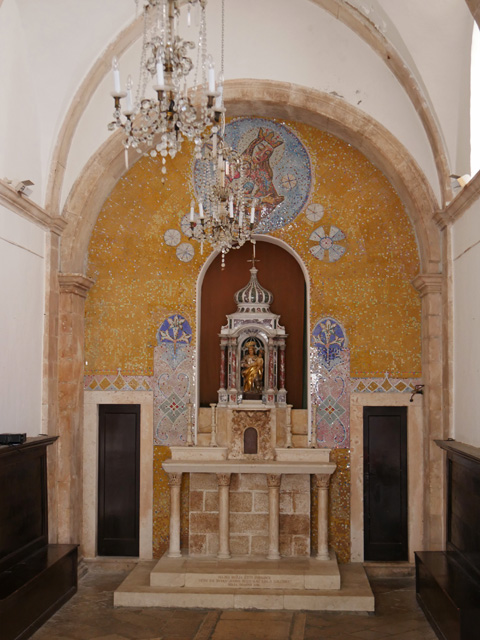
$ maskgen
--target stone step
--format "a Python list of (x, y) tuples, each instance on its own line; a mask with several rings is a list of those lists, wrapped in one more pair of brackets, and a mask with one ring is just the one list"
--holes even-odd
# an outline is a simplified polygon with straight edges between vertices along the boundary
[(283, 558), (279, 560), (256, 559), (241, 557), (233, 557), (227, 560), (219, 560), (215, 558), (204, 558), (184, 556), (180, 558), (162, 557), (152, 571), (150, 577), (150, 586), (200, 588), (224, 588), (235, 589), (239, 588), (267, 590), (276, 589), (325, 589), (329, 590), (340, 589), (340, 575), (335, 554), (332, 550), (328, 561), (321, 561), (308, 557)]
[(154, 607), (224, 609), (314, 610), (319, 611), (343, 611), (370, 612), (374, 611), (374, 597), (364, 570), (361, 564), (340, 565), (341, 588), (330, 590), (304, 589), (272, 589), (264, 590), (244, 588), (230, 588), (159, 586), (150, 586), (150, 575), (155, 566), (156, 562), (140, 562), (114, 593), (114, 605), (118, 607)]

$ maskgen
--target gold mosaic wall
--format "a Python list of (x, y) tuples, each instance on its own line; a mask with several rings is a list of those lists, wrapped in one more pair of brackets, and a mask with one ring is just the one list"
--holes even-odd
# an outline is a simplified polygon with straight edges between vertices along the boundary
[[(321, 204), (325, 212), (320, 222), (312, 222), (303, 212), (287, 226), (272, 233), (294, 248), (306, 265), (311, 279), (311, 327), (321, 317), (329, 315), (342, 321), (349, 340), (352, 377), (375, 377), (388, 371), (392, 378), (420, 377), (420, 302), (409, 281), (419, 272), (418, 254), (413, 229), (394, 190), (383, 175), (358, 150), (330, 135), (305, 125), (285, 123), (294, 130), (309, 152), (314, 180), (308, 203)], [(164, 233), (170, 229), (180, 230), (180, 217), (188, 212), (192, 195), (192, 158), (187, 152), (169, 162), (166, 180), (162, 182), (159, 159), (141, 158), (116, 185), (101, 212), (90, 241), (88, 275), (97, 281), (89, 294), (86, 307), (86, 374), (115, 374), (119, 368), (124, 375), (152, 375), (156, 331), (167, 315), (179, 312), (195, 327), (195, 291), (197, 275), (208, 253), (201, 255), (197, 241), (191, 240), (196, 253), (190, 262), (182, 262), (177, 258), (175, 248), (164, 243)], [(328, 230), (333, 224), (347, 236), (339, 244), (347, 250), (337, 262), (316, 259), (309, 250), (314, 244), (308, 237), (320, 225)], [(190, 240), (182, 235), (182, 242)]]
[[(311, 190), (304, 210), (291, 222), (272, 234), (289, 244), (304, 262), (310, 277), (310, 321), (312, 329), (319, 318), (334, 317), (343, 324), (350, 352), (350, 374), (352, 378), (383, 378), (386, 372), (394, 379), (417, 378), (421, 376), (420, 301), (410, 282), (419, 271), (418, 251), (413, 229), (397, 195), (384, 176), (359, 151), (335, 137), (305, 125), (286, 122), (308, 151), (313, 175)], [(158, 158), (141, 158), (116, 185), (104, 205), (92, 234), (89, 250), (88, 275), (97, 281), (87, 297), (85, 342), (88, 382), (95, 386), (102, 376), (152, 376), (157, 330), (168, 316), (180, 313), (192, 327), (192, 348), (196, 346), (196, 280), (208, 252), (201, 255), (198, 243), (183, 234), (180, 218), (188, 212), (193, 193), (191, 149), (186, 144), (184, 152), (168, 163), (168, 173), (163, 181)], [(331, 487), (331, 538), (340, 558), (345, 561), (349, 558), (349, 451), (345, 448), (332, 451), (332, 457), (339, 466)], [(167, 446), (155, 446), (154, 544), (156, 556), (166, 548), (168, 537), (168, 486), (160, 463), (169, 455)], [(339, 260), (329, 261), (327, 252), (321, 260), (310, 251), (319, 244), (310, 237), (319, 227), (345, 250)], [(167, 244), (165, 234), (168, 230), (180, 233), (181, 244), (191, 244), (195, 255), (188, 261), (181, 261), (178, 247)], [(322, 207), (322, 218), (315, 220), (308, 212)], [(187, 533), (187, 519), (183, 523), (183, 538)], [(342, 232), (335, 241), (335, 228)]]

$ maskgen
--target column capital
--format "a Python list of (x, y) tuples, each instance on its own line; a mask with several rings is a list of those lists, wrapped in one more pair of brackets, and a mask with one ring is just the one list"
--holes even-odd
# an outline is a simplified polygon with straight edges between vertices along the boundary
[(315, 474), (316, 485), (317, 489), (328, 489), (331, 477), (330, 474)]
[(80, 273), (58, 273), (58, 279), (61, 293), (70, 293), (86, 298), (89, 290), (95, 283), (96, 281)]
[(444, 279), (444, 275), (438, 273), (436, 274), (420, 274), (415, 277), (411, 282), (412, 286), (418, 291), (421, 297), (433, 293), (441, 293)]
[(170, 472), (172, 473), (168, 473), (168, 483), (170, 487), (181, 486), (182, 474), (181, 472)]
[(227, 473), (218, 473), (220, 474), (216, 474), (217, 478), (218, 486), (230, 486), (231, 474)]
[(281, 481), (281, 474), (266, 474), (267, 482), (268, 487), (280, 487)]

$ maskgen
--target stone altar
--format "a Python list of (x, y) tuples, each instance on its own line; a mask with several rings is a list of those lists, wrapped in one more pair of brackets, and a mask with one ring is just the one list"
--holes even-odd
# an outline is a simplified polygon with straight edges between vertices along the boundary
[[(286, 402), (285, 375), (285, 341), (287, 336), (278, 316), (269, 310), (273, 297), (257, 280), (257, 269), (253, 265), (249, 283), (236, 294), (237, 312), (229, 315), (220, 335), (221, 363), (218, 403), (198, 411), (195, 432), (190, 405), (186, 447), (171, 447), (172, 458), (162, 463), (170, 485), (170, 522), (168, 551), (158, 562), (147, 569), (139, 566), (115, 593), (115, 605), (234, 608), (373, 610), (373, 596), (361, 566), (344, 571), (342, 578), (335, 554), (328, 546), (328, 486), (336, 465), (330, 461), (330, 450), (304, 446), (316, 441), (309, 436), (308, 411), (294, 413)], [(189, 549), (180, 549), (181, 481), (184, 473), (190, 473), (189, 519)], [(318, 536), (317, 548), (311, 550), (311, 479), (313, 475), (318, 505), (317, 522)]]

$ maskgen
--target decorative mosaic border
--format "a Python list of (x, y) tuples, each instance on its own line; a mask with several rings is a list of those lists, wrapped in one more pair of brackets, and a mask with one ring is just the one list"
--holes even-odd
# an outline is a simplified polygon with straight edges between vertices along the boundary
[(387, 375), (382, 378), (352, 378), (351, 381), (352, 386), (351, 393), (413, 393), (415, 385), (423, 383), (422, 382), (421, 378), (391, 378)]
[(101, 374), (84, 376), (84, 386), (85, 390), (98, 391), (153, 391), (153, 376), (129, 376), (118, 373), (111, 375), (107, 375)]

